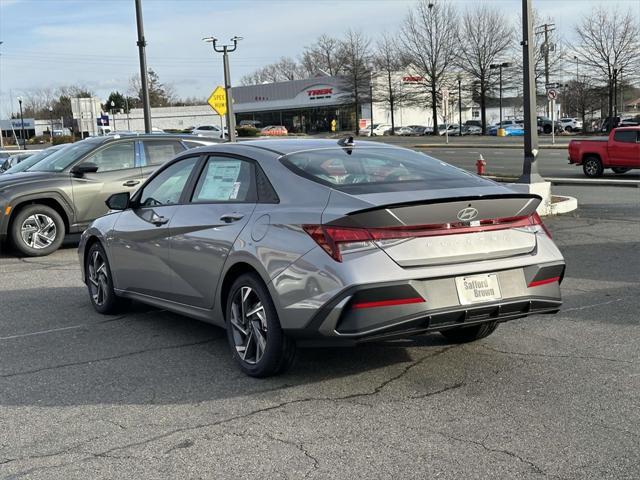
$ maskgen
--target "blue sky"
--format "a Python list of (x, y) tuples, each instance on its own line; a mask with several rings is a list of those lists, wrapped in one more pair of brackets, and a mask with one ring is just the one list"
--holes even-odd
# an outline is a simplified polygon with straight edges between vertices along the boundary
[[(282, 56), (296, 56), (321, 33), (339, 35), (349, 27), (362, 30), (373, 37), (384, 31), (393, 32), (398, 28), (414, 0), (143, 0), (148, 62), (158, 73), (162, 81), (172, 85), (179, 96), (206, 97), (214, 87), (222, 82), (221, 57), (211, 51), (211, 46), (202, 42), (201, 37), (212, 35), (224, 40), (238, 34), (245, 38), (231, 58), (232, 75), (235, 79)], [(10, 100), (25, 90), (71, 84), (83, 84), (104, 98), (112, 90), (127, 91), (130, 77), (138, 72), (134, 0), (0, 0), (0, 71), (0, 117), (6, 116), (15, 102)], [(640, 0), (533, 0), (534, 6), (544, 16), (553, 16), (559, 32), (566, 39), (571, 40), (576, 19), (596, 5), (605, 5), (609, 8), (636, 9), (640, 15)], [(520, 12), (521, 0), (452, 0), (463, 9), (477, 2), (486, 2), (502, 8), (509, 16), (516, 18)]]

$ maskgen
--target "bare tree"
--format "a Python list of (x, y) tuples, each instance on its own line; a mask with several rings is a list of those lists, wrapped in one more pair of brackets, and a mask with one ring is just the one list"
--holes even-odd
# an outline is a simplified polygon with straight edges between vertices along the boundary
[(391, 134), (394, 134), (395, 122), (394, 112), (396, 108), (406, 101), (407, 95), (407, 89), (403, 90), (396, 80), (397, 73), (403, 69), (406, 65), (402, 56), (398, 51), (397, 46), (389, 34), (384, 33), (377, 43), (373, 61), (375, 67), (379, 78), (375, 89), (374, 96), (381, 101), (390, 113), (391, 127), (392, 125)]
[(305, 72), (310, 76), (316, 76), (320, 73), (324, 73), (333, 76), (338, 75), (341, 71), (344, 64), (344, 60), (340, 52), (341, 44), (340, 40), (326, 35), (321, 35), (312, 46), (305, 47), (304, 51), (301, 58), (301, 64)]
[(252, 85), (264, 83), (273, 83), (294, 80), (303, 78), (305, 75), (304, 69), (296, 61), (289, 57), (281, 57), (277, 62), (270, 64), (247, 75), (243, 76), (240, 80), (241, 85)]
[(580, 64), (584, 66), (585, 72), (595, 78), (607, 78), (609, 118), (613, 116), (613, 105), (615, 93), (615, 84), (614, 79), (622, 69), (628, 78), (634, 75), (638, 75), (640, 64), (638, 53), (640, 49), (640, 23), (630, 10), (623, 14), (619, 9), (599, 7), (593, 9), (589, 15), (584, 17), (575, 29), (580, 40), (574, 49), (574, 53)]
[(438, 103), (439, 91), (448, 72), (452, 67), (458, 51), (458, 15), (452, 4), (445, 0), (440, 0), (434, 3), (426, 0), (419, 0), (415, 8), (410, 11), (404, 22), (401, 34), (401, 42), (404, 50), (410, 61), (409, 68), (415, 76), (421, 78), (431, 104), (433, 120), (434, 134), (438, 135)]
[(482, 132), (486, 134), (486, 102), (487, 94), (495, 82), (495, 71), (490, 68), (491, 64), (497, 63), (506, 54), (513, 43), (514, 37), (514, 30), (506, 16), (499, 10), (486, 4), (477, 4), (476, 8), (467, 10), (463, 13), (459, 32), (460, 54), (457, 61), (458, 66), (477, 87), (479, 101), (480, 105)]
[(368, 85), (372, 80), (372, 71), (371, 69), (372, 57), (370, 49), (371, 40), (365, 36), (362, 32), (349, 29), (346, 34), (345, 38), (341, 41), (340, 50), (344, 63), (341, 74), (341, 86), (344, 93), (341, 98), (344, 103), (353, 104), (355, 109), (355, 132), (358, 136), (359, 130), (360, 106), (369, 93)]

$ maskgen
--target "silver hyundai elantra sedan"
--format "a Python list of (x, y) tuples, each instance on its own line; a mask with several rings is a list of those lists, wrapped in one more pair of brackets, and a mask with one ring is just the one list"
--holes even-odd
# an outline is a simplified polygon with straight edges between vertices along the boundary
[(541, 197), (519, 193), (418, 152), (373, 142), (287, 139), (225, 143), (189, 150), (163, 166), (134, 194), (117, 193), (107, 201), (111, 213), (94, 221), (81, 238), (79, 255), (91, 302), (98, 312), (109, 315), (122, 307), (125, 300), (132, 299), (225, 327), (234, 359), (246, 374), (263, 377), (283, 372), (293, 361), (297, 345), (348, 345), (437, 331), (453, 342), (470, 342), (490, 335), (500, 322), (537, 314), (558, 312), (561, 304), (560, 287), (566, 264), (536, 212)]

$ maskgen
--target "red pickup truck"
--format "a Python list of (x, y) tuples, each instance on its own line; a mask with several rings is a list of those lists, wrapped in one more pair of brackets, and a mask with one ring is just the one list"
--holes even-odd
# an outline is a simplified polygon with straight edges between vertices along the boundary
[(605, 168), (611, 168), (615, 174), (622, 174), (634, 168), (640, 168), (640, 127), (623, 127), (612, 130), (608, 137), (601, 137), (585, 140), (573, 140), (568, 144), (569, 164), (582, 165), (584, 174), (588, 177), (594, 178), (602, 175)]

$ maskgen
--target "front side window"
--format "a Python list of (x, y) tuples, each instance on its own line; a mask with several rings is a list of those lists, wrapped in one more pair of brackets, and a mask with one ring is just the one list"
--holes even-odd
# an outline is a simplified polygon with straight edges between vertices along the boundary
[(193, 203), (214, 202), (227, 202), (234, 203), (255, 201), (254, 171), (252, 163), (239, 159), (220, 157), (210, 157), (197, 183), (192, 199)]
[(92, 163), (98, 166), (98, 173), (127, 169), (131, 169), (135, 167), (135, 149), (134, 142), (122, 142), (111, 145), (101, 150), (87, 159), (82, 163)]
[(619, 130), (614, 133), (614, 141), (625, 143), (636, 143), (636, 139), (637, 135), (636, 131), (632, 130)]
[(139, 202), (141, 207), (148, 207), (168, 205), (173, 205), (179, 203), (184, 188), (198, 160), (198, 157), (191, 157), (175, 163), (165, 169), (156, 176), (143, 188)]
[(281, 162), (294, 172), (302, 176), (345, 192), (358, 194), (428, 189), (463, 188), (490, 186), (491, 182), (418, 152), (400, 149), (380, 147), (349, 148), (328, 148), (295, 153), (284, 156)]
[(182, 145), (179, 141), (171, 140), (143, 140), (146, 161), (147, 165), (159, 165), (163, 164), (183, 151), (184, 149)]

